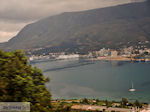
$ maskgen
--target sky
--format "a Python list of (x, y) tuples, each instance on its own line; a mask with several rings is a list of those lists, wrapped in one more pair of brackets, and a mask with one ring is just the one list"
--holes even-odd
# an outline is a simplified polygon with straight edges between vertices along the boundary
[(101, 8), (111, 6), (128, 3), (135, 2), (144, 1), (142, 0), (0, 0), (0, 42), (5, 42), (16, 35), (24, 26), (30, 23), (32, 23), (43, 18), (54, 15), (59, 14), (63, 12), (68, 12), (77, 11), (88, 10), (97, 8)]

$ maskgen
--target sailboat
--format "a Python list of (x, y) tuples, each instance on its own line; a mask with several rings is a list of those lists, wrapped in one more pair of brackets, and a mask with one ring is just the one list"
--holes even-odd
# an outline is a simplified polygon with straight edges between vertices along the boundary
[(128, 90), (131, 92), (133, 92), (137, 90), (133, 88), (135, 87), (134, 86), (132, 81), (132, 85), (130, 89)]

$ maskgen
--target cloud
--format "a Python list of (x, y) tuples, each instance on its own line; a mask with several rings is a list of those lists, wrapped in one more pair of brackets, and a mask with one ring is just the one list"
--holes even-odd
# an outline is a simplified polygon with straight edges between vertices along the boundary
[(0, 42), (4, 42), (7, 41), (16, 35), (19, 31), (21, 29), (27, 24), (29, 23), (18, 23), (10, 22), (0, 21)]
[(11, 37), (16, 35), (17, 32), (8, 32), (0, 31), (0, 42), (8, 41)]
[(0, 9), (0, 13), (1, 17), (0, 18), (1, 20), (10, 21), (24, 22), (33, 21), (37, 19), (38, 19), (55, 14), (57, 14), (66, 11), (71, 11), (86, 10), (90, 9), (104, 7), (119, 4), (131, 2), (131, 0), (31, 0), (1, 0)]
[[(23, 27), (25, 23), (30, 23), (45, 17), (57, 14), (64, 12), (78, 11), (83, 10), (87, 10), (97, 8), (105, 7), (114, 5), (128, 3), (133, 1), (131, 0), (1, 0), (0, 7), (0, 26), (4, 28), (2, 29), (1, 27), (0, 32), (8, 32), (7, 34), (12, 37), (13, 35), (12, 36), (10, 35), (12, 31), (10, 33), (9, 30), (15, 30), (16, 32), (16, 33)], [(6, 37), (1, 37), (5, 34), (3, 33), (4, 34), (0, 34), (0, 38), (4, 38)], [(0, 41), (2, 40), (6, 40), (4, 39), (0, 39)], [(12, 34), (14, 34), (13, 32)], [(5, 24), (7, 25), (4, 25)], [(9, 24), (11, 25), (8, 25)]]
[(5, 31), (12, 32), (19, 31), (21, 28), (27, 24), (29, 23), (16, 23), (10, 22), (0, 21), (0, 31)]

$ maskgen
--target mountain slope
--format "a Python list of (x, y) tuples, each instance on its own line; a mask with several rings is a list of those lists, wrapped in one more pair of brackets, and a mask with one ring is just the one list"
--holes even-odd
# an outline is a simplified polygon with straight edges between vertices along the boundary
[(75, 12), (68, 12), (58, 15), (49, 17), (28, 25), (23, 28), (18, 34), (17, 36), (13, 38), (2, 47), (5, 49), (11, 49), (9, 50), (18, 49), (30, 49), (43, 47), (50, 48), (54, 48), (54, 47), (67, 49), (70, 48), (83, 51), (81, 50), (86, 49), (88, 50), (93, 49), (98, 49), (102, 47), (109, 47), (114, 48), (123, 46), (129, 43), (135, 43), (139, 41), (150, 41), (150, 6), (147, 0), (147, 2), (138, 3), (134, 3), (105, 8), (91, 10), (87, 11)]

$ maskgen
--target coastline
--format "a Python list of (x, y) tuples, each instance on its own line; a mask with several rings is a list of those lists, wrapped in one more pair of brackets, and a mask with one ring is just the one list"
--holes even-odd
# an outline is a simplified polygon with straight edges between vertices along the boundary
[[(90, 111), (94, 112), (98, 110), (101, 111), (105, 111), (103, 110), (107, 111), (112, 112), (110, 111), (125, 112), (149, 112), (150, 110), (150, 106), (149, 104), (141, 103), (137, 104), (133, 102), (128, 102), (128, 100), (124, 98), (124, 100), (120, 101), (112, 101), (104, 100), (92, 99), (88, 99), (84, 98), (86, 99), (72, 99), (68, 100), (62, 99), (52, 100), (52, 104), (55, 106), (62, 105), (63, 103), (63, 107), (68, 107), (72, 110), (81, 111)], [(125, 103), (122, 103), (123, 102)]]
[(123, 61), (136, 62), (134, 61), (141, 62), (150, 62), (150, 59), (138, 59), (126, 57), (116, 56), (118, 57), (100, 57), (94, 58), (90, 58), (90, 60), (100, 60), (113, 61)]

